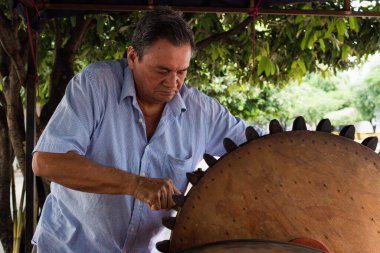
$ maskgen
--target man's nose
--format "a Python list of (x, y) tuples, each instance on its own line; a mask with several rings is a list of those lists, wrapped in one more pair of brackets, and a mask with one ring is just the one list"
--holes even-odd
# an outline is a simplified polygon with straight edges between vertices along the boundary
[(178, 77), (177, 73), (173, 71), (174, 72), (170, 72), (166, 80), (167, 85), (171, 87), (177, 87), (177, 83), (179, 78)]

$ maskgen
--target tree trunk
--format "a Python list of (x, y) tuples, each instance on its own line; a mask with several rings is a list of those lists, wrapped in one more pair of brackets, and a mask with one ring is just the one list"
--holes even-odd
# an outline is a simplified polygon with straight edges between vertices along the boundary
[(12, 252), (13, 230), (13, 224), (11, 215), (10, 200), (10, 187), (11, 173), (13, 173), (12, 163), (13, 159), (13, 154), (12, 149), (9, 138), (8, 131), (6, 116), (6, 111), (4, 107), (0, 107), (0, 173), (0, 211), (0, 239), (4, 249), (5, 253), (9, 253)]
[(50, 78), (49, 89), (49, 99), (42, 109), (41, 115), (37, 120), (37, 135), (39, 136), (42, 132), (63, 96), (67, 85), (69, 81), (74, 75), (74, 67), (73, 67), (75, 55), (89, 30), (95, 25), (95, 19), (85, 19), (82, 17), (77, 17), (76, 27), (71, 31), (70, 38), (62, 48), (61, 33), (58, 21), (55, 21), (56, 32), (55, 39), (55, 59)]
[(0, 237), (5, 253), (12, 252), (13, 240), (13, 223), (11, 215), (10, 198), (10, 181), (13, 170), (12, 165), (15, 153), (23, 172), (25, 165), (25, 135), (23, 111), (22, 101), (20, 96), (21, 84), (25, 81), (26, 73), (25, 69), (24, 52), (21, 48), (18, 38), (18, 27), (20, 22), (19, 18), (12, 13), (12, 19), (8, 20), (4, 13), (0, 11), (0, 76), (2, 80), (3, 87), (0, 97), (1, 106), (0, 111), (0, 200)]
[(9, 76), (9, 82), (4, 82), (4, 92), (7, 105), (6, 115), (7, 115), (8, 128), (10, 140), (18, 162), (21, 169), (24, 175), (25, 165), (25, 136), (24, 115), (22, 101), (20, 93), (21, 85), (17, 76), (15, 69), (12, 64)]
[(56, 49), (54, 65), (53, 65), (50, 83), (50, 96), (48, 102), (44, 105), (42, 109), (40, 118), (38, 120), (38, 130), (39, 136), (47, 124), (49, 120), (63, 96), (67, 85), (69, 81), (74, 75), (73, 64), (74, 59), (73, 54), (69, 54), (63, 49)]

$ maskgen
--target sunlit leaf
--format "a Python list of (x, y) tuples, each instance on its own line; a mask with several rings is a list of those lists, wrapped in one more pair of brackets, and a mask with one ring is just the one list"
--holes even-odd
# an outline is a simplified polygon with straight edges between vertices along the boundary
[(105, 19), (103, 16), (100, 16), (97, 20), (97, 24), (96, 28), (97, 32), (99, 35), (103, 35), (104, 31)]
[(337, 18), (336, 26), (338, 33), (338, 35), (343, 36), (344, 36), (346, 32), (347, 26), (343, 18), (339, 18), (338, 20)]
[(344, 45), (342, 48), (342, 52), (341, 56), (343, 60), (347, 60), (349, 54), (350, 48), (348, 45)]
[(323, 39), (320, 39), (318, 40), (321, 48), (324, 53), (325, 51), (325, 44)]
[(357, 34), (359, 31), (359, 27), (358, 22), (356, 17), (349, 17), (349, 23), (350, 29), (356, 32)]

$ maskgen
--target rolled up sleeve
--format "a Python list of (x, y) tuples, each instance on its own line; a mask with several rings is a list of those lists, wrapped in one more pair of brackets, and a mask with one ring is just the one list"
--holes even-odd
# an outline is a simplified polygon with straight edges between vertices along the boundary
[(68, 85), (64, 96), (53, 115), (35, 147), (34, 152), (39, 151), (57, 153), (65, 153), (69, 151), (74, 151), (81, 155), (85, 154), (93, 132), (99, 122), (101, 113), (100, 112), (100, 99), (98, 87), (98, 82), (92, 78), (89, 71), (83, 71), (72, 79)]

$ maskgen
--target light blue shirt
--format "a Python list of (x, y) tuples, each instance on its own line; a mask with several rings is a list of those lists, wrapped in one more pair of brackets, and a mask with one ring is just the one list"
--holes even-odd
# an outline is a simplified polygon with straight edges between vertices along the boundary
[[(179, 190), (184, 193), (187, 185), (186, 173), (194, 170), (204, 153), (220, 156), (225, 152), (222, 143), (224, 137), (229, 137), (239, 144), (245, 142), (245, 122), (233, 116), (214, 99), (207, 96), (194, 88), (184, 85), (180, 91), (165, 107), (159, 124), (152, 138), (148, 142), (144, 118), (136, 99), (136, 94), (132, 72), (127, 65), (127, 60), (121, 60), (96, 63), (89, 66), (70, 81), (63, 98), (39, 140), (35, 151), (62, 153), (74, 151), (100, 164), (116, 168), (142, 176), (156, 178), (171, 178)], [(127, 195), (112, 195), (87, 193), (73, 190), (52, 182), (51, 193), (46, 200), (39, 223), (32, 242), (38, 245), (38, 253), (57, 252), (93, 253), (120, 252), (126, 251), (130, 253), (145, 252), (155, 252), (155, 245), (162, 231), (161, 218), (174, 213), (167, 211), (150, 211), (146, 204)]]

